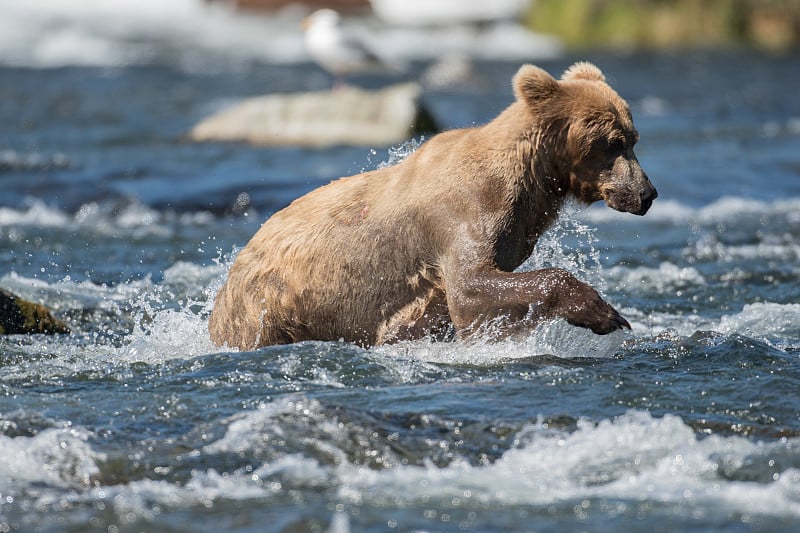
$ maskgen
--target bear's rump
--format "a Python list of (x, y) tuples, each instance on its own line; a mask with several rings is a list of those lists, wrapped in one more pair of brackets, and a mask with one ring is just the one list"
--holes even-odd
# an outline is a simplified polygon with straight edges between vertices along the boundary
[[(378, 232), (366, 217), (342, 220), (301, 220), (300, 213), (291, 211), (267, 222), (238, 257), (215, 306), (214, 314), (244, 314), (259, 317), (257, 345), (274, 344), (313, 339), (344, 340), (361, 344), (375, 344), (390, 322), (395, 330), (400, 325), (419, 320), (419, 313), (406, 316), (400, 311), (421, 298), (431, 300), (431, 268), (412, 255), (406, 239), (397, 234)], [(247, 294), (247, 302), (227, 301), (223, 293), (229, 288), (238, 295)]]

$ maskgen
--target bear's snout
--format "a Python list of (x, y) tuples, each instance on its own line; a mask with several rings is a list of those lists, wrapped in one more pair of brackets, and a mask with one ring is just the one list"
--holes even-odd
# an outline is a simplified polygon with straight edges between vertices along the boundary
[(624, 160), (620, 158), (617, 165), (616, 179), (603, 189), (603, 197), (609, 207), (616, 210), (641, 216), (647, 213), (658, 194), (656, 189), (634, 157), (632, 159)]
[(658, 195), (657, 191), (650, 181), (647, 175), (639, 168), (639, 172), (641, 173), (638, 180), (638, 187), (633, 189), (634, 203), (633, 208), (628, 210), (630, 213), (642, 216), (647, 213)]
[(654, 186), (647, 179), (641, 188), (635, 188), (628, 186), (619, 187), (611, 186), (603, 189), (603, 198), (607, 206), (613, 209), (621, 212), (625, 212), (641, 216), (647, 213), (658, 194)]
[(652, 205), (653, 201), (657, 198), (658, 194), (657, 190), (652, 185), (648, 185), (650, 186), (646, 188), (640, 193), (640, 208), (639, 212), (634, 213), (640, 215), (645, 215)]

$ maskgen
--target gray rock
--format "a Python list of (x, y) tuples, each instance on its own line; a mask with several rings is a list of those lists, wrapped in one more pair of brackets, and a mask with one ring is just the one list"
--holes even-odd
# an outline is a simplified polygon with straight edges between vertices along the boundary
[(421, 87), (414, 82), (389, 86), (376, 92), (354, 87), (345, 87), (329, 91), (267, 95), (250, 98), (203, 120), (190, 131), (189, 138), (195, 141), (234, 141), (266, 146), (296, 146), (319, 147), (340, 145), (386, 146), (402, 142), (417, 134), (437, 131), (433, 118), (420, 104)]

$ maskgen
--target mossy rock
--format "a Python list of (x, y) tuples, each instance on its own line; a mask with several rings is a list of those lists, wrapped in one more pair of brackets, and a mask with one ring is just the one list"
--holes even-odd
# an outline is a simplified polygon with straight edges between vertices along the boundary
[(0, 335), (19, 334), (67, 334), (71, 332), (63, 322), (55, 318), (45, 306), (24, 300), (0, 288)]

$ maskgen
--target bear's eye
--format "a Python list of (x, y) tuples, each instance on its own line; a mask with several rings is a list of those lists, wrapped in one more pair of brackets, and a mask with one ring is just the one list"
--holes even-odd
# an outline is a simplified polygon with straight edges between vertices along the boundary
[(608, 148), (609, 152), (614, 153), (620, 153), (624, 151), (625, 147), (624, 140), (617, 138), (609, 140)]

